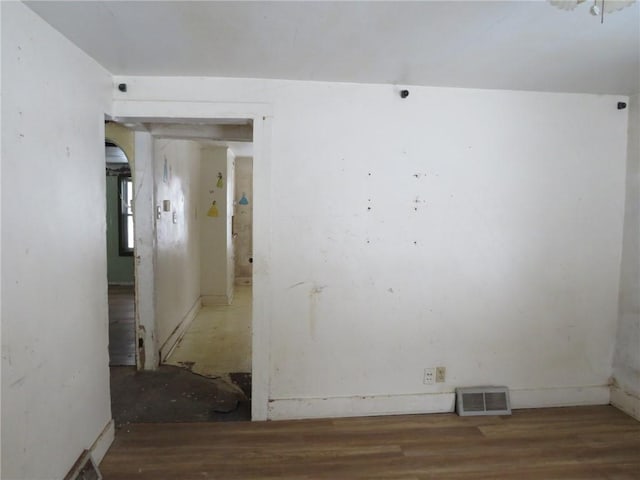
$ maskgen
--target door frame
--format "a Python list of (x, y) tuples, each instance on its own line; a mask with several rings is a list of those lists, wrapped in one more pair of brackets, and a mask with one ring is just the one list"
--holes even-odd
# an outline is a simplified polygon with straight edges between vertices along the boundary
[[(222, 119), (251, 119), (253, 123), (253, 246), (252, 345), (252, 420), (266, 420), (268, 415), (270, 354), (271, 288), (268, 275), (271, 256), (270, 223), (270, 179), (271, 167), (270, 162), (272, 117), (272, 106), (267, 103), (244, 103), (113, 100), (110, 118), (120, 123), (132, 123), (166, 121), (180, 122)], [(147, 370), (157, 369), (160, 361), (155, 322), (155, 284), (156, 262), (155, 235), (155, 204), (153, 179), (152, 138), (149, 133), (136, 132), (135, 142), (136, 156), (134, 179), (134, 206), (136, 298), (136, 329), (138, 341), (143, 347), (138, 349), (139, 366)]]

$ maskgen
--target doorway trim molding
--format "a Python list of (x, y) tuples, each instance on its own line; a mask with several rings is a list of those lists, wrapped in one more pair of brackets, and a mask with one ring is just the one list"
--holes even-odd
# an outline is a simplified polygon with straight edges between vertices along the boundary
[[(268, 413), (269, 391), (271, 301), (272, 297), (269, 276), (271, 253), (270, 219), (271, 189), (271, 151), (272, 105), (268, 103), (250, 103), (119, 100), (113, 99), (111, 117), (119, 123), (135, 123), (159, 120), (178, 122), (182, 121), (216, 119), (251, 119), (253, 123), (254, 177), (253, 281), (252, 322), (252, 421), (266, 420)], [(149, 245), (146, 249), (137, 249), (135, 255), (136, 284), (141, 284), (137, 297), (136, 332), (144, 335), (144, 349), (140, 364), (146, 369), (156, 369), (159, 364), (159, 347), (155, 330), (155, 280), (156, 255), (155, 244), (154, 187), (148, 178), (153, 178), (151, 154), (136, 158), (136, 171), (147, 177), (146, 186), (143, 178), (135, 179), (136, 186), (146, 192), (141, 200), (145, 204), (135, 211), (136, 245)], [(136, 205), (141, 191), (135, 191)]]

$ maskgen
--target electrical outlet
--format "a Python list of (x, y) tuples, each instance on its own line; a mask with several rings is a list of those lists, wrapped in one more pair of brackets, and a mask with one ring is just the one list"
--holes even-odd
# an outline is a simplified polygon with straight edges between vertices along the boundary
[(440, 366), (441, 367), (436, 367), (435, 372), (435, 382), (438, 383), (444, 383), (446, 378), (446, 367)]
[(425, 368), (424, 371), (423, 383), (426, 385), (430, 385), (434, 384), (436, 374), (435, 369), (436, 368)]

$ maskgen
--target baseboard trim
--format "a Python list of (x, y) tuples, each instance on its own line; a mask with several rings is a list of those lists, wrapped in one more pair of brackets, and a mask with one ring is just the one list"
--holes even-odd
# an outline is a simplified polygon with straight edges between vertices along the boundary
[(201, 298), (202, 306), (212, 306), (231, 305), (231, 298), (227, 295), (203, 295)]
[(523, 388), (516, 388), (510, 389), (510, 400), (512, 409), (541, 408), (596, 405), (605, 405), (609, 404), (610, 398), (610, 394), (608, 385), (591, 385), (587, 386), (555, 387)]
[(611, 404), (615, 407), (639, 421), (640, 421), (640, 394), (636, 392), (633, 392), (614, 384), (611, 388)]
[(160, 361), (163, 362), (168, 358), (181, 339), (192, 322), (194, 320), (202, 305), (201, 299), (198, 298), (187, 313), (169, 336), (160, 348)]
[(113, 419), (111, 419), (105, 426), (104, 428), (90, 448), (91, 455), (95, 463), (99, 465), (103, 459), (107, 452), (115, 437), (115, 428)]
[(108, 282), (108, 285), (111, 286), (135, 286), (135, 283), (133, 282)]
[[(366, 416), (437, 413), (446, 413), (455, 411), (455, 392), (389, 395), (301, 398), (273, 398), (269, 400), (268, 419), (273, 420)], [(561, 387), (521, 389), (510, 390), (511, 409), (558, 407), (563, 406), (596, 405), (607, 405), (610, 399), (609, 386)]]
[(268, 413), (268, 419), (273, 420), (319, 418), (328, 418), (366, 416), (453, 412), (455, 404), (455, 393), (435, 393), (427, 394), (386, 395), (318, 398), (282, 398), (269, 400)]

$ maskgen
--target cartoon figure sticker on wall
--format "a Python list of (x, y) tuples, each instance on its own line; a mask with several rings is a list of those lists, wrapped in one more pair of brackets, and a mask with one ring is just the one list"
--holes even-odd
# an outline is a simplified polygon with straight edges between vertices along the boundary
[(216, 207), (216, 202), (217, 201), (213, 200), (211, 205), (207, 213), (207, 216), (212, 217), (217, 217), (219, 216), (219, 212), (217, 206)]
[(246, 194), (247, 193), (243, 192), (242, 196), (238, 203), (241, 205), (248, 205), (249, 203), (248, 198), (247, 200)]
[(220, 172), (218, 172), (218, 178), (216, 186), (219, 188), (223, 188), (224, 185), (222, 173)]

